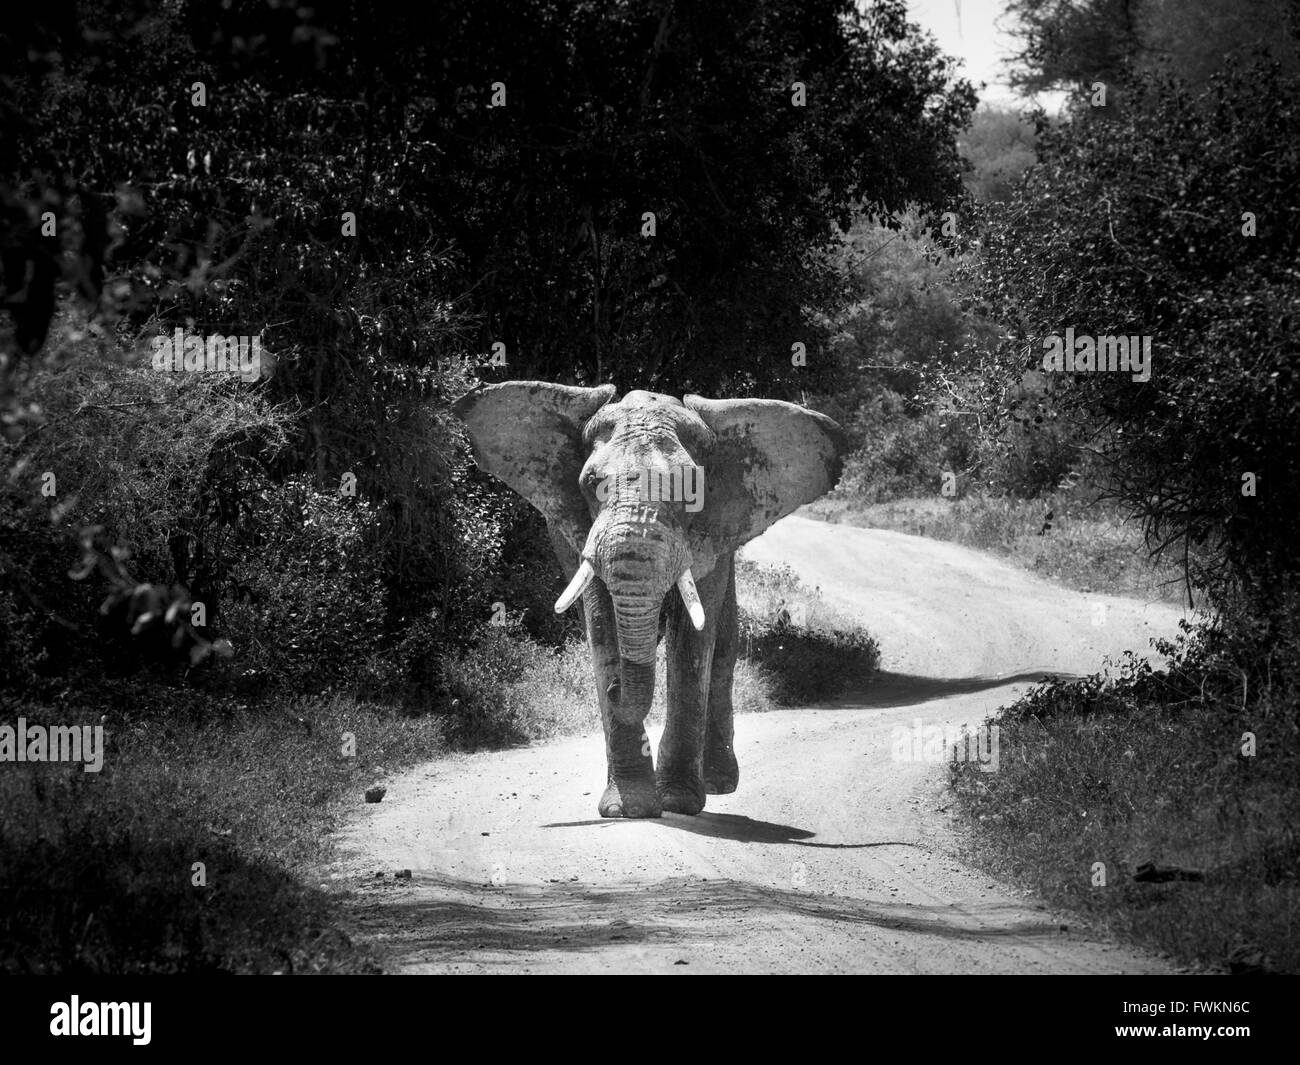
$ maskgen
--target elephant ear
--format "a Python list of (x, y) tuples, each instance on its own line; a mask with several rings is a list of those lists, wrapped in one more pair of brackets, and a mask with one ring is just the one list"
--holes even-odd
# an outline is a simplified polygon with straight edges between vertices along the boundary
[(691, 525), (693, 557), (719, 556), (755, 538), (776, 521), (834, 488), (840, 476), (847, 443), (843, 429), (831, 418), (789, 402), (755, 399), (710, 400), (687, 394), (682, 402), (715, 433), (717, 440), (704, 466), (704, 506)]
[(578, 487), (578, 477), (585, 460), (581, 431), (593, 414), (613, 398), (617, 389), (612, 385), (588, 388), (522, 381), (479, 386), (456, 401), (451, 408), (466, 427), (477, 464), (517, 492), (545, 516), (554, 533), (558, 532), (575, 550), (581, 552), (591, 521), (588, 506)]

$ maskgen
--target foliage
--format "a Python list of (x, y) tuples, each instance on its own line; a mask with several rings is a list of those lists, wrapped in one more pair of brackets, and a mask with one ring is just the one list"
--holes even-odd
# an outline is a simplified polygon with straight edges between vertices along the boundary
[[(51, 78), (14, 79), (14, 153), (24, 171), (79, 172), (86, 195), (120, 227), (113, 258), (125, 283), (111, 287), (115, 310), (263, 325), (283, 368), (276, 389), (309, 400), (315, 462), (328, 468), (350, 425), (366, 424), (385, 382), (390, 397), (405, 395), (440, 356), (486, 353), (497, 340), (506, 345), (509, 376), (596, 380), (713, 392), (797, 387), (785, 337), (819, 338), (806, 311), (839, 299), (839, 281), (817, 254), (862, 198), (894, 210), (914, 199), (937, 207), (958, 192), (953, 135), (973, 107), (973, 93), (905, 16), (903, 0), (881, 0), (863, 12), (840, 0), (681, 6), (524, 3), (504, 21), (492, 9), (469, 3), (393, 8), (374, 19), (347, 0), (293, 9), (247, 0), (221, 8), (183, 2), (140, 18), (128, 3), (27, 17), (26, 30), (47, 41)], [(358, 218), (356, 239), (340, 234), (343, 210)], [(646, 210), (659, 221), (654, 240), (639, 236)], [(11, 176), (13, 187), (32, 205), (40, 192)], [(196, 82), (212, 95), (207, 106), (192, 105)], [(807, 107), (791, 103), (796, 80), (807, 90)]]
[(1288, 74), (1300, 74), (1300, 37), (1296, 6), (1288, 0), (1238, 0), (1230, 5), (1213, 0), (1143, 0), (1138, 9), (1141, 69), (1170, 73), (1191, 86), (1202, 86), (1229, 62), (1246, 62), (1261, 54), (1279, 63)]
[[(912, 209), (885, 217), (859, 217), (841, 237), (834, 259), (837, 270), (848, 278), (857, 296), (835, 319), (836, 333), (831, 352), (843, 368), (844, 379), (832, 392), (817, 397), (819, 408), (845, 425), (855, 446), (860, 444), (852, 413), (862, 404), (877, 401), (886, 390), (911, 399), (921, 382), (921, 368), (943, 362), (980, 332), (980, 322), (956, 305), (951, 281), (960, 263), (950, 240), (942, 236), (929, 219)], [(914, 403), (905, 412), (914, 416), (922, 407)]]
[(245, 685), (274, 685), (302, 693), (332, 686), (359, 688), (366, 686), (365, 665), (380, 652), (386, 633), (387, 598), (378, 558), (367, 550), (377, 521), (373, 506), (363, 500), (318, 493), (305, 478), (292, 478), (280, 485), (264, 487), (242, 526), (229, 573), (230, 606), (225, 609), (227, 628), (240, 654), (240, 676)]
[[(1240, 972), (1297, 971), (1297, 764), (1300, 694), (1300, 606), (1296, 586), (1296, 286), (1297, 156), (1288, 146), (1300, 124), (1295, 7), (1259, 0), (1243, 4), (1012, 0), (1028, 27), (1024, 84), (1041, 86), (1121, 78), (1122, 105), (1039, 130), (1040, 161), (1006, 203), (988, 209), (971, 271), (975, 308), (1004, 325), (1003, 342), (949, 368), (943, 385), (965, 409), (1090, 449), (1119, 504), (1142, 518), (1148, 544), (1176, 556), (1210, 591), (1215, 614), (1184, 624), (1182, 637), (1156, 645), (1168, 662), (1159, 670), (1132, 653), (1092, 678), (1050, 681), (1000, 713), (1000, 771), (987, 776), (970, 765), (954, 767), (953, 782), (977, 859), (1109, 927), (1200, 967)], [(1135, 383), (1128, 374), (1037, 374), (1044, 338), (1069, 326), (1088, 335), (1147, 334), (1154, 338), (1151, 381)], [(1138, 872), (1149, 863), (1185, 870), (1190, 878), (1155, 884)], [(1161, 76), (1131, 77), (1132, 70), (1158, 68)], [(1275, 61), (1244, 65), (1261, 50)]]
[(1139, 47), (1139, 30), (1135, 14), (1140, 5), (1133, 0), (1007, 0), (1006, 16), (1021, 44), (1011, 71), (1011, 85), (1029, 93), (1060, 87), (1086, 87), (1097, 81), (1114, 85), (1128, 74)]
[(448, 735), (451, 742), (468, 747), (497, 746), (588, 730), (600, 726), (589, 654), (585, 643), (572, 642), (557, 651), (528, 638), (516, 620), (506, 625), (484, 625), (472, 647), (448, 653), (442, 668), (449, 702)]
[[(438, 718), (415, 719), (379, 705), (338, 697), (300, 697), (271, 709), (230, 696), (158, 684), (135, 677), (63, 692), (47, 705), (0, 697), (0, 716), (12, 723), (20, 714), (31, 724), (101, 724), (104, 728), (104, 762), (99, 773), (84, 773), (79, 765), (27, 763), (0, 773), (0, 894), (0, 972), (56, 974), (377, 972), (377, 960), (343, 931), (338, 888), (324, 889), (319, 874), (329, 832), (375, 779), (444, 749)], [(339, 738), (349, 731), (359, 737), (354, 758), (341, 755)], [(195, 861), (204, 862), (207, 889), (192, 884)]]
[(943, 489), (945, 473), (952, 475), (953, 493), (964, 494), (978, 459), (960, 421), (929, 410), (908, 418), (902, 409), (904, 404), (896, 394), (887, 392), (873, 402), (864, 403), (857, 412), (853, 423), (863, 443), (848, 459), (837, 492), (839, 498), (851, 498), (862, 505), (910, 496), (935, 495)]
[(1012, 84), (1031, 92), (1055, 88), (1088, 88), (1098, 80), (1114, 88), (1136, 72), (1162, 72), (1199, 87), (1228, 63), (1264, 55), (1282, 64), (1289, 73), (1300, 73), (1300, 41), (1295, 6), (1287, 0), (1236, 0), (1228, 5), (1219, 0), (1008, 0), (1007, 17), (1021, 43), (1013, 61)]
[[(1184, 622), (1180, 638), (1159, 643), (1168, 665), (1159, 671), (1131, 652), (1103, 673), (1079, 680), (1054, 679), (1000, 713), (1000, 772), (988, 776), (969, 766), (954, 767), (954, 784), (981, 860), (1116, 929), (1189, 962), (1214, 969), (1297, 971), (1300, 953), (1292, 917), (1299, 902), (1296, 775), (1300, 772), (1300, 597), (1291, 583), (1270, 618), (1251, 621), (1231, 604), (1220, 619), (1199, 625)], [(1164, 885), (1144, 883), (1134, 875), (1147, 862), (1196, 872), (1197, 880)], [(1105, 865), (1105, 891), (1093, 885), (1098, 860)]]
[(862, 688), (878, 669), (880, 660), (879, 645), (869, 634), (858, 628), (824, 630), (777, 624), (743, 613), (740, 620), (740, 635), (743, 656), (770, 677), (772, 701), (783, 706), (802, 706), (831, 699)]
[[(1217, 76), (1204, 94), (1193, 95), (1166, 80), (1139, 81), (1140, 103), (1105, 125), (1075, 121), (1043, 133), (1043, 158), (1009, 203), (989, 208), (982, 233), (974, 307), (1004, 323), (1004, 340), (994, 348), (969, 352), (970, 361), (943, 382), (989, 420), (1012, 419), (1028, 434), (1045, 425), (1066, 444), (1087, 448), (1099, 459), (1117, 498), (1141, 518), (1150, 544), (1188, 558), (1200, 544), (1214, 553), (1192, 575), (1195, 582), (1220, 591), (1231, 583), (1244, 584), (1262, 604), (1281, 575), (1295, 570), (1300, 542), (1296, 499), (1300, 444), (1293, 430), (1300, 403), (1294, 369), (1300, 325), (1296, 269), (1300, 209), (1289, 192), (1300, 183), (1300, 157), (1281, 148), (1300, 126), (1300, 81), (1264, 66)], [(1145, 335), (1153, 338), (1153, 371), (1149, 382), (1135, 382), (1129, 373), (1040, 373), (1046, 338), (1069, 328), (1088, 335)]]
[(847, 382), (833, 393), (816, 397), (815, 405), (844, 424), (852, 447), (838, 493), (866, 503), (941, 491), (944, 474), (952, 474), (958, 495), (980, 484), (987, 490), (1031, 497), (1054, 487), (1068, 470), (1081, 465), (1079, 457), (1056, 432), (1028, 435), (1009, 431), (1004, 423), (952, 404), (948, 396), (926, 385), (964, 369), (965, 352), (995, 347), (999, 332), (977, 307), (959, 299), (976, 264), (970, 241), (961, 236), (969, 221), (955, 215), (936, 227), (915, 212), (903, 212), (886, 221), (859, 218), (844, 237), (836, 259), (842, 272), (853, 278), (859, 297), (837, 320), (838, 333), (832, 350), (844, 367)]
[(877, 642), (852, 619), (836, 612), (823, 601), (819, 589), (807, 589), (788, 565), (762, 566), (740, 558), (736, 566), (737, 594), (740, 603), (739, 620), (740, 656), (763, 674), (772, 702), (782, 706), (803, 706), (862, 689), (879, 668), (880, 654)]
[(1035, 124), (1021, 114), (1007, 109), (984, 105), (975, 112), (970, 125), (959, 137), (959, 148), (970, 169), (963, 177), (968, 191), (977, 202), (984, 203), (1008, 199), (1014, 185), (1028, 168), (1036, 162)]
[(152, 372), (113, 339), (66, 321), (58, 323), (47, 359), (25, 370), (18, 400), (40, 411), (40, 419), (13, 442), (0, 442), (0, 467), (9, 473), (0, 490), (0, 585), (23, 619), (7, 638), (27, 633), (25, 650), (11, 644), (16, 660), (39, 658), (43, 676), (54, 677), (97, 666), (123, 669), (147, 659), (193, 665), (211, 645), (191, 624), (191, 603), (205, 605), (207, 633), (217, 633), (232, 547), (228, 529), (248, 512), (266, 460), (286, 439), (285, 416), (270, 409), (260, 394), (214, 375), (176, 376)]
[[(392, 7), (380, 19), (348, 0), (295, 8), (254, 0), (217, 7), (186, 1), (144, 10), (128, 0), (92, 8), (54, 0), (0, 29), (6, 96), (0, 107), (5, 307), (0, 326), (0, 413), (8, 439), (30, 441), (46, 416), (24, 374), (58, 370), (42, 344), (59, 295), (80, 299), (103, 346), (134, 348), (176, 328), (260, 336), (275, 370), (255, 391), (287, 419), (280, 439), (223, 441), (235, 458), (213, 461), (201, 490), (191, 470), (174, 469), (166, 499), (209, 493), (185, 513), (103, 520), (107, 545), (125, 535), (136, 564), (219, 612), (234, 589), (223, 542), (254, 535), (250, 513), (288, 480), (307, 477), (323, 501), (350, 479), (368, 508), (363, 541), (355, 544), (379, 585), (356, 624), (399, 643), (408, 625), (435, 625), (438, 643), (463, 647), (498, 602), (525, 614), (530, 633), (557, 644), (572, 632), (548, 610), (555, 582), (536, 516), (467, 468), (446, 403), (479, 376), (617, 382), (720, 393), (788, 393), (833, 379), (841, 364), (823, 351), (829, 317), (848, 292), (828, 246), (859, 200), (878, 209), (948, 203), (960, 189), (953, 136), (973, 107), (973, 94), (894, 0), (860, 11), (841, 0), (794, 6), (785, 0), (684, 9), (643, 0), (625, 5), (525, 2), (505, 21), (480, 4)], [(806, 370), (789, 365), (791, 336), (814, 353)], [(639, 235), (645, 210), (658, 218), (653, 240)], [(505, 87), (505, 106), (491, 107), (494, 81)], [(793, 105), (793, 82), (803, 84), (808, 106)], [(498, 341), (507, 353), (503, 366), (486, 358)], [(213, 391), (228, 399), (241, 391), (230, 382)]]

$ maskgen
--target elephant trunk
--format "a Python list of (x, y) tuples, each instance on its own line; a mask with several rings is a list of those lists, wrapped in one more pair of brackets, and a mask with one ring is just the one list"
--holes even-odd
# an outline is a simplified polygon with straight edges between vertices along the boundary
[(659, 616), (665, 594), (672, 590), (689, 562), (689, 552), (679, 531), (653, 521), (616, 524), (598, 531), (592, 545), (596, 571), (609, 590), (613, 607), (620, 660), (618, 687), (609, 692), (611, 707), (617, 720), (626, 725), (638, 726), (645, 720), (653, 700)]
[(620, 658), (618, 689), (608, 694), (615, 717), (625, 725), (640, 725), (648, 714), (653, 700), (655, 684), (656, 652), (658, 636), (659, 601), (624, 595), (613, 595), (613, 601)]

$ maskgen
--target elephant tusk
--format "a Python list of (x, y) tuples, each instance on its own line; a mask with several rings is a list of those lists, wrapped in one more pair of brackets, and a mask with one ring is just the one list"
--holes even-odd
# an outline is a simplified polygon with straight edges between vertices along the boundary
[(574, 577), (556, 602), (554, 608), (557, 614), (563, 614), (583, 592), (594, 576), (594, 569), (588, 560), (583, 559)]
[(692, 623), (697, 631), (701, 631), (705, 624), (705, 615), (689, 566), (677, 581), (677, 586), (688, 611)]

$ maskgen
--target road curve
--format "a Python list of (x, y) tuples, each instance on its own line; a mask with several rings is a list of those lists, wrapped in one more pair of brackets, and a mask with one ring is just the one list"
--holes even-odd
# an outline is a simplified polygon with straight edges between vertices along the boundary
[[(796, 515), (778, 523), (743, 552), (755, 561), (788, 563), (829, 601), (860, 620), (882, 643), (884, 675), (857, 698), (829, 706), (738, 716), (735, 741), (742, 777), (736, 794), (710, 797), (703, 815), (648, 821), (601, 820), (594, 813), (604, 778), (603, 743), (592, 735), (523, 749), (437, 760), (388, 780), (384, 802), (361, 807), (340, 834), (337, 859), (328, 873), (348, 891), (356, 932), (383, 949), (392, 968), (400, 972), (1129, 973), (1168, 971), (1163, 960), (1084, 935), (1024, 893), (966, 866), (957, 857), (941, 765), (892, 758), (894, 728), (978, 722), (1046, 672), (1086, 673), (1126, 648), (1148, 653), (1150, 637), (1175, 633), (1180, 612), (1167, 604), (1074, 592), (1046, 582), (978, 552), (909, 535), (814, 522)], [(410, 880), (392, 878), (395, 869), (411, 869)]]

